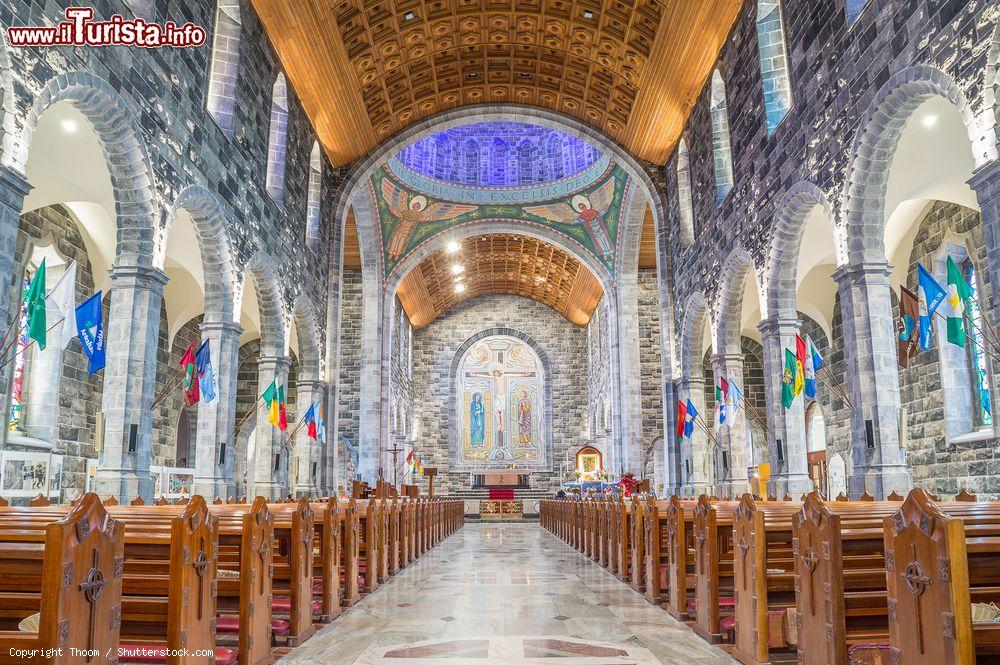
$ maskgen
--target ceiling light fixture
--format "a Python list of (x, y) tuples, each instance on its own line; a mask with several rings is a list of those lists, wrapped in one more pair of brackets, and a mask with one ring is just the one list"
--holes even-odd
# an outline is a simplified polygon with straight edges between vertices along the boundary
[(63, 119), (61, 122), (61, 126), (64, 132), (69, 133), (74, 133), (77, 131), (78, 127), (77, 123), (71, 119)]
[(465, 270), (464, 266), (457, 264), (453, 264), (451, 267), (451, 271), (453, 275), (458, 275), (462, 274)]
[(937, 124), (938, 120), (938, 116), (934, 114), (926, 114), (922, 120), (922, 124), (927, 128), (933, 128)]
[(404, 15), (404, 20), (408, 21), (413, 19), (415, 17), (413, 12), (406, 12)]
[(459, 294), (465, 292), (466, 288), (465, 284), (461, 283), (460, 283), (455, 286), (455, 293)]
[(584, 18), (589, 20), (594, 18), (594, 15), (592, 11), (586, 10), (582, 13)]
[(458, 252), (461, 248), (460, 243), (456, 241), (452, 241), (448, 243), (446, 248), (448, 253), (451, 254)]

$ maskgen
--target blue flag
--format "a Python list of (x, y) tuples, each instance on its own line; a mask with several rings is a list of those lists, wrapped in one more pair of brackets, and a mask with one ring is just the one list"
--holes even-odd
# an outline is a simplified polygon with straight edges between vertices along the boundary
[(932, 320), (936, 310), (946, 297), (946, 292), (927, 270), (918, 262), (918, 278), (919, 286), (918, 290), (919, 304), (919, 342), (921, 349), (926, 350), (930, 349), (932, 329)]
[(684, 437), (690, 439), (693, 433), (695, 425), (695, 420), (698, 416), (698, 412), (690, 400), (688, 398), (686, 405), (684, 431)]
[(102, 292), (99, 291), (76, 308), (76, 317), (77, 335), (81, 341), (82, 347), (89, 360), (88, 374), (92, 375), (106, 366), (106, 354), (102, 315)]
[(214, 376), (211, 361), (209, 344), (207, 339), (200, 347), (196, 353), (195, 362), (198, 375), (199, 387), (201, 395), (201, 401), (208, 403), (212, 402), (216, 396), (214, 386)]

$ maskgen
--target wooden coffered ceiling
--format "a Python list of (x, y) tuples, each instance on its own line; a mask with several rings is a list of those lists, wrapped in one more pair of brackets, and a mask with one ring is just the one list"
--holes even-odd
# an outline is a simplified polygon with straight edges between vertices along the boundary
[[(583, 326), (589, 321), (603, 293), (601, 286), (591, 272), (577, 260), (557, 247), (529, 237), (503, 234), (471, 237), (462, 241), (460, 251), (450, 254), (443, 249), (431, 254), (407, 275), (400, 284), (397, 294), (413, 325), (418, 328), (425, 326), (457, 304), (474, 297), (492, 294), (511, 294), (530, 298), (548, 306), (576, 325)], [(456, 265), (465, 268), (457, 277), (451, 268)], [(466, 286), (462, 293), (455, 292), (458, 282)]]
[(641, 159), (664, 163), (735, 19), (741, 0), (253, 0), (286, 70), (332, 161), (339, 166), (356, 160), (411, 123), (442, 110), (478, 103), (521, 103), (565, 112), (601, 129)]

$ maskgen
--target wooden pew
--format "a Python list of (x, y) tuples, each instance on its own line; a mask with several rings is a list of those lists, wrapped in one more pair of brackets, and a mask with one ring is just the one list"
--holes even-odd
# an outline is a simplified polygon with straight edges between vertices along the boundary
[[(122, 563), (124, 558), (124, 526), (109, 516), (97, 495), (90, 493), (84, 495), (77, 505), (63, 514), (51, 513), (41, 528), (45, 534), (40, 542), (26, 542), (20, 529), (10, 522), (0, 529), (0, 663), (79, 663), (86, 659), (70, 655), (70, 648), (97, 652), (97, 663), (109, 652), (114, 653), (118, 645), (121, 614)], [(40, 613), (38, 633), (17, 630), (17, 622), (36, 612)]]
[(734, 559), (733, 529), (737, 504), (731, 501), (713, 501), (703, 494), (691, 511), (693, 515), (690, 528), (694, 547), (693, 555), (694, 571), (694, 631), (710, 642), (721, 642), (723, 629), (729, 631), (734, 621), (735, 600), (733, 563)]
[(645, 535), (644, 502), (637, 494), (632, 497), (628, 518), (629, 528), (627, 558), (626, 568), (630, 585), (633, 589), (641, 593), (644, 591), (646, 582), (645, 575)]

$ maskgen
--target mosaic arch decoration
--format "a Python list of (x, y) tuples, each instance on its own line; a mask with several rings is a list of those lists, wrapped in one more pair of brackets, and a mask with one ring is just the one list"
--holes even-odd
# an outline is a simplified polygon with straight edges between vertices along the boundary
[(603, 158), (594, 163), (603, 167), (594, 177), (592, 168), (557, 182), (540, 185), (529, 185), (524, 188), (467, 189), (448, 186), (445, 182), (431, 193), (416, 187), (391, 169), (392, 162), (376, 170), (370, 179), (371, 191), (378, 208), (383, 275), (387, 277), (411, 253), (425, 243), (451, 230), (481, 222), (505, 221), (549, 229), (566, 238), (569, 244), (595, 256), (613, 277), (615, 272), (619, 250), (619, 233), (621, 210), (629, 182), (629, 174), (617, 164)]
[(544, 369), (536, 353), (524, 341), (504, 335), (494, 335), (480, 340), (468, 349), (459, 364), (455, 379), (460, 443), (459, 448), (460, 462), (467, 464), (530, 464), (544, 463)]

